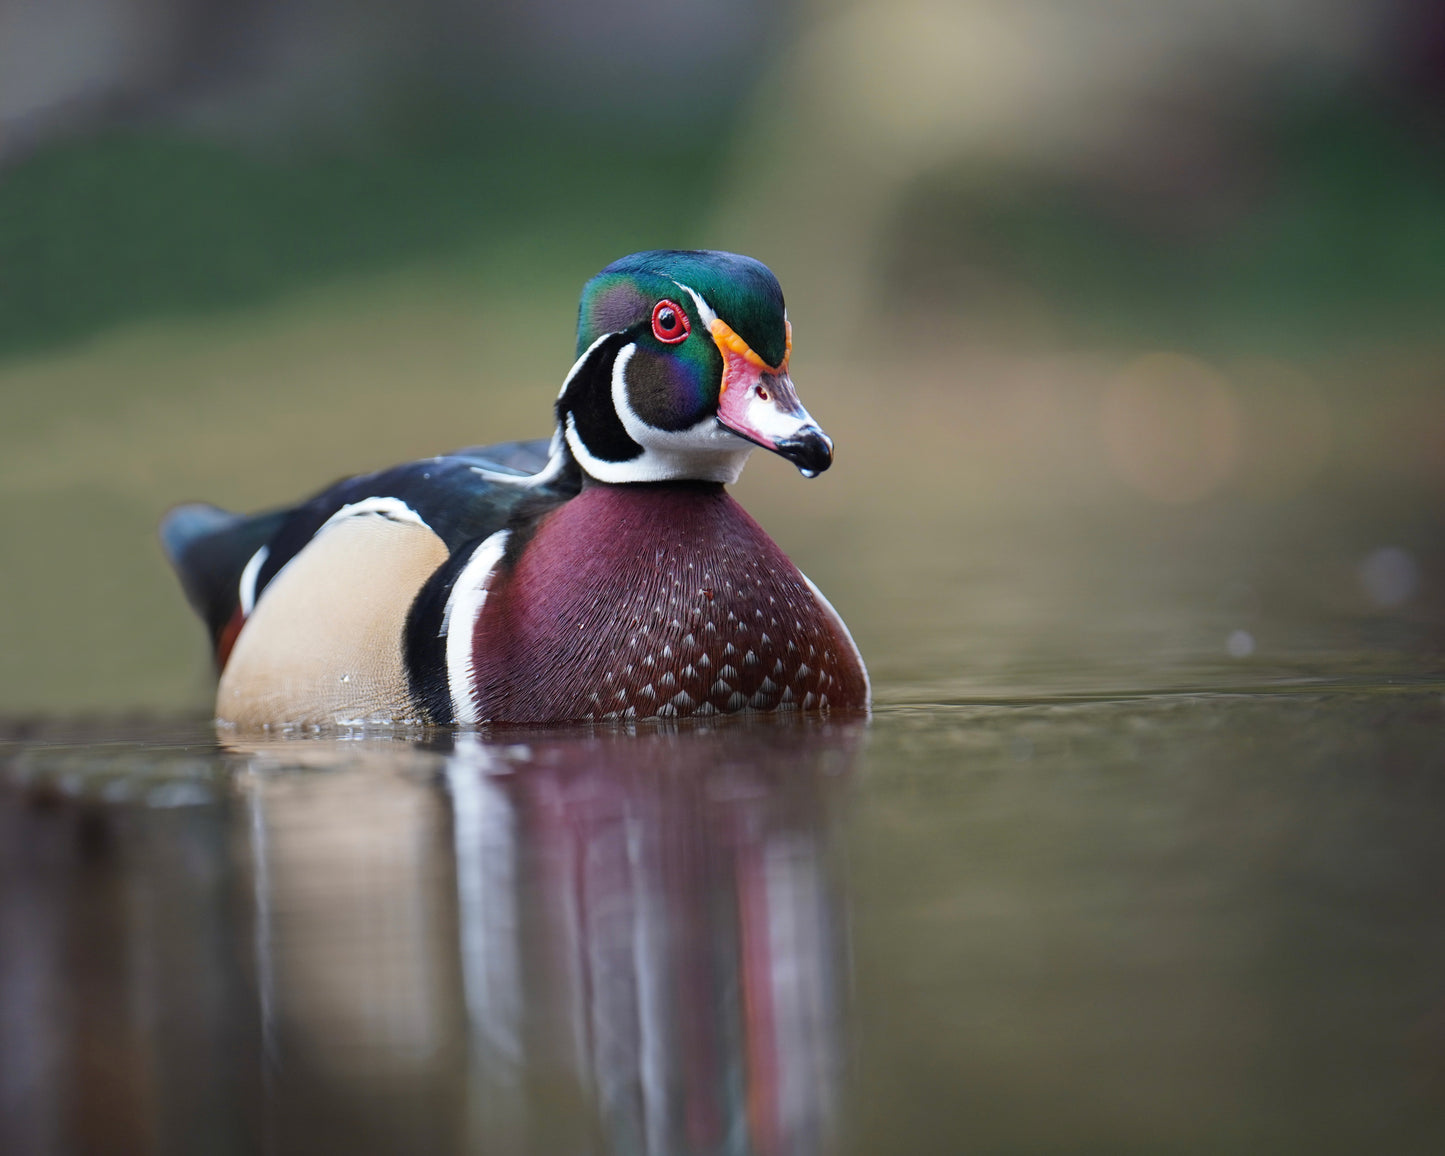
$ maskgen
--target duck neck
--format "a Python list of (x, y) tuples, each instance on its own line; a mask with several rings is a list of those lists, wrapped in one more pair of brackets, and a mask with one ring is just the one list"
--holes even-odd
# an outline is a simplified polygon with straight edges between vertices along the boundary
[(582, 490), (598, 489), (624, 495), (629, 493), (644, 494), (673, 491), (683, 493), (691, 491), (703, 495), (718, 495), (726, 491), (724, 482), (693, 479), (671, 479), (655, 481), (621, 482), (605, 482), (591, 476), (584, 471), (582, 475)]

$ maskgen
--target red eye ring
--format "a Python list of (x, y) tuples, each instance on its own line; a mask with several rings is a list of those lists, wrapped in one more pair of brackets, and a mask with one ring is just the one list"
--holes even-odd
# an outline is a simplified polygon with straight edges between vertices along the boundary
[(664, 299), (656, 304), (652, 313), (652, 330), (655, 337), (660, 341), (667, 344), (676, 344), (686, 339), (690, 332), (690, 322), (683, 308), (672, 300)]

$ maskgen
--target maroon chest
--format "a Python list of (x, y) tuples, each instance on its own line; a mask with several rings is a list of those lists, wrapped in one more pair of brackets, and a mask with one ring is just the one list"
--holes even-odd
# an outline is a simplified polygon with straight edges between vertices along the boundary
[(480, 719), (502, 722), (690, 716), (757, 711), (858, 709), (867, 706), (867, 675), (846, 630), (775, 543), (720, 486), (676, 485), (591, 486), (547, 516), (512, 568), (494, 575), (473, 632), (472, 672)]

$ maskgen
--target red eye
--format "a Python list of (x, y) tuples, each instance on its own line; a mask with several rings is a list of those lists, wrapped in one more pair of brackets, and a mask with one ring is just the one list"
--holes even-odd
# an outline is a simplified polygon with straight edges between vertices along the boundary
[(652, 328), (654, 336), (660, 341), (669, 344), (679, 343), (687, 337), (690, 331), (690, 323), (683, 309), (673, 301), (665, 299), (657, 303), (652, 314)]

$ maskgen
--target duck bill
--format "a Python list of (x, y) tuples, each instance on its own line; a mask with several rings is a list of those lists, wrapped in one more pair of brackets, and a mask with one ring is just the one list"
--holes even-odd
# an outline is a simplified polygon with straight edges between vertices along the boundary
[(832, 464), (833, 443), (802, 406), (787, 372), (757, 368), (740, 358), (728, 365), (718, 411), (718, 421), (725, 429), (792, 462), (807, 477), (814, 477)]

